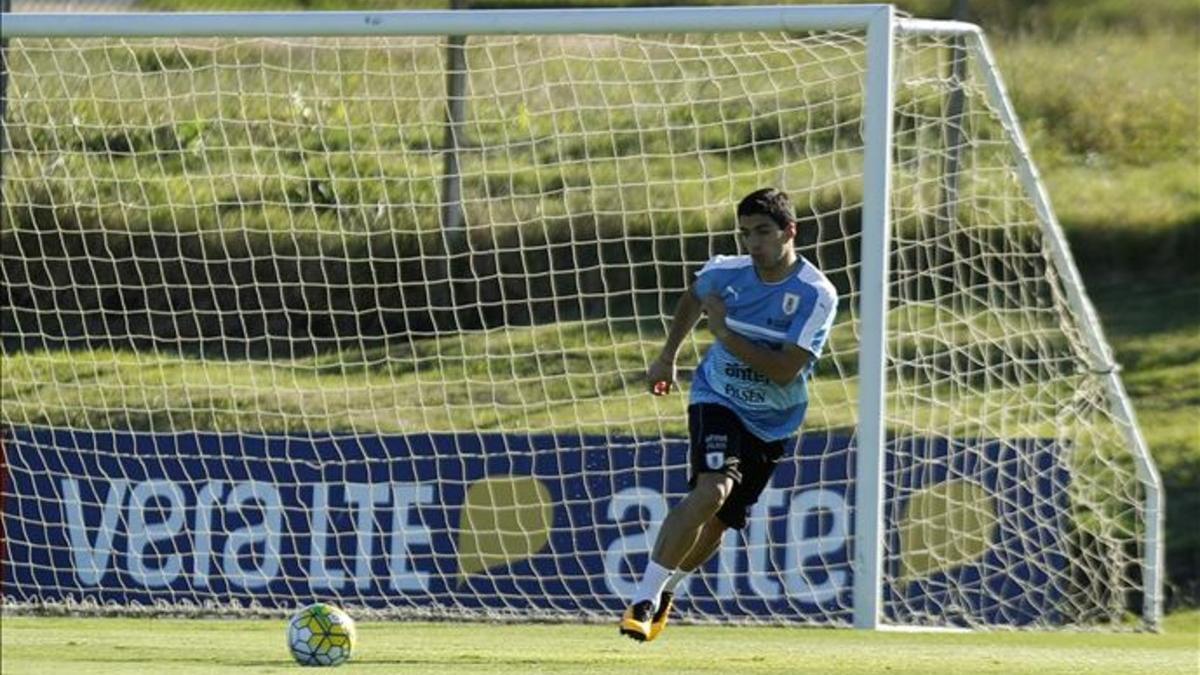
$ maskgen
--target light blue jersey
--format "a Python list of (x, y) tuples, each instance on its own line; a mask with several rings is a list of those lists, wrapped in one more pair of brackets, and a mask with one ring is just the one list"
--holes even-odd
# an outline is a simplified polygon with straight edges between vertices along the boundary
[(716, 256), (698, 272), (693, 289), (698, 300), (715, 293), (723, 299), (727, 309), (727, 325), (729, 329), (757, 345), (779, 350), (786, 344), (794, 344), (809, 352), (813, 357), (792, 382), (783, 386), (774, 383), (744, 363), (717, 341), (709, 348), (696, 371), (690, 396), (690, 404), (707, 403), (725, 406), (735, 412), (751, 433), (768, 442), (792, 436), (804, 421), (808, 400), (806, 384), (816, 360), (822, 353), (835, 317), (837, 302), (837, 290), (816, 267), (801, 257), (792, 275), (778, 282), (766, 283), (760, 280), (749, 256)]

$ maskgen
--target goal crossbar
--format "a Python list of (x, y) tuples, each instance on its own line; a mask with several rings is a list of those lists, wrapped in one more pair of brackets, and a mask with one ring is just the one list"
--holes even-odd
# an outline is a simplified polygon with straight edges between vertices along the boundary
[(890, 11), (890, 5), (872, 4), (851, 6), (683, 7), (624, 9), (413, 11), (221, 12), (147, 13), (24, 13), (7, 15), (0, 30), (2, 38), (37, 37), (330, 37), (609, 33), (613, 34), (731, 32), (770, 30), (801, 31), (863, 29), (880, 13)]

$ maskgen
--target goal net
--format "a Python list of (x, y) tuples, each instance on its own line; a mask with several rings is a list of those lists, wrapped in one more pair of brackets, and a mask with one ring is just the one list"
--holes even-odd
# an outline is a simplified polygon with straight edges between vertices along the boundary
[[(251, 19), (171, 16), (176, 37), (135, 37), (154, 17), (130, 16), (109, 33), (53, 34), (6, 17), (0, 336), (2, 362), (3, 594), (6, 607), (281, 611), (318, 599), (389, 615), (611, 620), (627, 602), (663, 515), (687, 491), (686, 378), (712, 337), (699, 328), (682, 349), (683, 392), (651, 397), (642, 373), (659, 348), (675, 301), (710, 255), (738, 253), (732, 208), (743, 194), (767, 185), (788, 191), (800, 217), (799, 251), (839, 288), (838, 320), (809, 387), (809, 418), (742, 532), (728, 532), (721, 552), (680, 588), (684, 620), (851, 624), (866, 591), (878, 598), (882, 624), (990, 627), (1155, 623), (1158, 609), (1157, 478), (981, 37), (972, 26), (898, 20), (893, 25), (890, 110), (873, 138), (867, 22), (794, 9), (788, 21), (750, 30), (687, 33), (670, 27), (689, 10), (625, 11), (643, 27), (604, 34), (590, 12), (524, 13), (533, 26), (561, 14), (558, 33), (483, 35), (513, 17), (500, 11), (454, 25), (465, 36), (377, 34), (389, 25), (421, 26), (422, 16), (354, 15), (361, 36), (317, 15), (276, 15), (275, 24), (319, 27), (314, 36), (248, 34)], [(883, 431), (878, 532), (857, 527), (862, 428), (873, 422)], [(883, 407), (863, 420), (860, 364), (884, 362)], [(878, 579), (856, 579), (855, 552), (878, 546)], [(883, 316), (882, 354), (865, 353), (864, 318)], [(874, 292), (862, 283), (871, 245), (888, 272)], [(889, 176), (882, 194), (868, 194), (869, 176)]]

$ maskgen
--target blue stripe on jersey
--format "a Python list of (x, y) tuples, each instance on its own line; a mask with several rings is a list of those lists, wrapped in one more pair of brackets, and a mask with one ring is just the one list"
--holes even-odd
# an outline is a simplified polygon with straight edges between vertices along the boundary
[[(773, 349), (781, 349), (784, 344), (794, 344), (812, 353), (814, 362), (822, 353), (836, 314), (837, 292), (825, 276), (814, 266), (802, 258), (794, 273), (782, 281), (766, 284), (760, 280), (749, 256), (716, 256), (699, 271), (693, 289), (698, 299), (717, 293), (726, 304), (728, 328), (754, 343)], [(777, 385), (745, 364), (717, 341), (707, 351), (698, 367), (691, 391), (690, 404), (711, 403), (731, 408), (753, 434), (767, 441), (791, 437), (804, 420), (808, 401), (806, 384), (813, 367), (812, 361), (787, 385)]]

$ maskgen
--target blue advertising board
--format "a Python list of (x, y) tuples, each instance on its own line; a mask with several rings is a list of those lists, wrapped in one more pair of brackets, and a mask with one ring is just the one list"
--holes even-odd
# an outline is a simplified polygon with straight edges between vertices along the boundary
[[(5, 433), (3, 594), (15, 600), (93, 599), (103, 603), (229, 601), (287, 608), (315, 598), (380, 607), (618, 612), (628, 600), (662, 517), (687, 490), (687, 440), (558, 435), (476, 434), (263, 436), (202, 433), (164, 434), (16, 428)], [(1054, 620), (1055, 595), (1046, 581), (1065, 566), (1062, 542), (1068, 476), (1052, 443), (1034, 440), (967, 443), (944, 439), (893, 440), (888, 462), (889, 484), (885, 514), (892, 581), (885, 589), (885, 607), (895, 619), (952, 606), (977, 620), (1010, 623)], [(851, 615), (854, 447), (851, 437), (819, 435), (803, 436), (780, 466), (743, 532), (728, 532), (721, 552), (681, 588), (680, 608), (703, 614), (846, 622)], [(939, 544), (947, 523), (974, 529)]]

